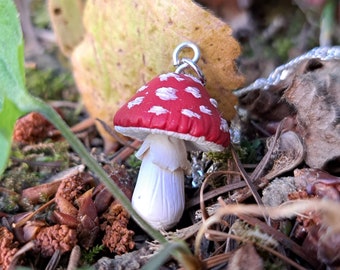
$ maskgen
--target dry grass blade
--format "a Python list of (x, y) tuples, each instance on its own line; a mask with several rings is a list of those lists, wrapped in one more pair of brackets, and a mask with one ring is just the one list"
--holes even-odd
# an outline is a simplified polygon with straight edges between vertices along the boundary
[(230, 259), (234, 254), (234, 252), (228, 252), (230, 253), (219, 254), (209, 258), (203, 260), (204, 264), (206, 265), (207, 269), (209, 269), (213, 267), (217, 266), (230, 260)]
[[(252, 244), (256, 245), (265, 250), (280, 258), (282, 260), (288, 264), (294, 267), (295, 269), (304, 270), (305, 268), (299, 265), (295, 262), (288, 258), (289, 257), (284, 256), (272, 248), (271, 248), (259, 243), (255, 243), (236, 235), (231, 234), (213, 230), (207, 230), (206, 233), (212, 236), (216, 239), (219, 239), (219, 241), (225, 240), (229, 238), (231, 238), (240, 242)], [(235, 251), (231, 252), (217, 255), (204, 260), (203, 261), (208, 270), (209, 269), (218, 265), (224, 263), (228, 262), (233, 255), (234, 255)]]
[(251, 181), (253, 181), (260, 177), (262, 174), (264, 169), (269, 161), (272, 154), (274, 150), (274, 148), (285, 126), (288, 125), (289, 121), (285, 117), (280, 123), (276, 130), (276, 132), (273, 139), (271, 144), (267, 152), (255, 169), (252, 173), (250, 177)]
[[(246, 183), (242, 181), (243, 182), (239, 182), (225, 185), (221, 187), (217, 188), (205, 193), (204, 196), (204, 200), (206, 200), (211, 199), (220, 195), (237, 189), (242, 188), (246, 186)], [(192, 199), (187, 201), (186, 204), (186, 209), (190, 208), (200, 203), (200, 198), (195, 197)], [(222, 174), (226, 173), (230, 173), (239, 175), (239, 173), (238, 172), (226, 171), (220, 171), (222, 172), (217, 172)], [(214, 174), (218, 173), (216, 172), (212, 173)]]
[(56, 270), (58, 265), (61, 258), (61, 252), (60, 250), (56, 250), (56, 252), (54, 252), (49, 261), (45, 269), (46, 270)]
[[(220, 223), (225, 215), (229, 215), (231, 214), (236, 215), (261, 216), (264, 212), (269, 217), (274, 219), (287, 218), (302, 214), (307, 211), (316, 211), (321, 214), (324, 223), (332, 233), (340, 233), (340, 217), (338, 214), (338, 210), (340, 206), (340, 203), (327, 200), (319, 200), (311, 199), (309, 200), (300, 200), (288, 202), (278, 207), (266, 207), (255, 205), (227, 205), (221, 199), (220, 201), (221, 207), (217, 209), (216, 213), (204, 221), (197, 235), (195, 245), (195, 253), (197, 257), (200, 251), (200, 243), (203, 237), (207, 233), (211, 234), (214, 232), (209, 229), (212, 225)], [(308, 262), (310, 261), (308, 257)]]
[(205, 204), (204, 194), (203, 193), (205, 189), (207, 184), (208, 184), (212, 177), (213, 176), (225, 174), (222, 172), (216, 172), (212, 174), (211, 174), (204, 180), (200, 189), (200, 193), (199, 197), (200, 201), (200, 207), (202, 214), (202, 220), (205, 221), (208, 217), (209, 219), (209, 215), (206, 209)]
[(236, 164), (248, 187), (251, 191), (258, 205), (263, 205), (263, 204), (262, 200), (257, 191), (257, 189), (253, 183), (251, 178), (248, 175), (244, 169), (242, 165), (234, 148), (232, 146), (231, 148), (231, 152)]

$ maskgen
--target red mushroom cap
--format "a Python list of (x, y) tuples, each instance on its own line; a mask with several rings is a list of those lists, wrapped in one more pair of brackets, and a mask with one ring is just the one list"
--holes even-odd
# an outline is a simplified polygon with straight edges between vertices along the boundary
[(217, 107), (217, 102), (209, 96), (206, 89), (198, 79), (190, 75), (173, 73), (167, 73), (159, 76), (140, 88), (134, 96), (122, 107), (117, 112), (113, 120), (116, 131), (130, 137), (141, 140), (144, 140), (148, 134), (162, 134), (182, 139), (186, 141), (186, 145), (190, 150), (215, 151), (222, 150), (229, 145), (230, 137), (227, 121), (221, 117)]

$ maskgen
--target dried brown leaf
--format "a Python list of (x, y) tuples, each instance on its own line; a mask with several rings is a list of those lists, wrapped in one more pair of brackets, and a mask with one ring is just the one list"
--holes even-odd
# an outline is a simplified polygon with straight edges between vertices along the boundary
[(317, 168), (326, 169), (332, 171), (338, 171), (340, 155), (340, 130), (339, 117), (340, 95), (338, 90), (340, 85), (340, 78), (339, 74), (340, 68), (340, 60), (326, 61), (321, 61), (317, 59), (311, 59), (302, 65), (296, 75), (290, 88), (284, 94), (284, 98), (291, 104), (292, 104), (297, 112), (298, 132), (303, 139), (306, 147), (306, 153), (305, 162), (312, 168)]
[[(268, 173), (265, 176), (266, 179), (272, 179), (277, 176), (283, 173), (291, 170), (295, 168), (303, 161), (304, 157), (304, 146), (301, 139), (295, 132), (291, 131), (283, 132), (276, 143), (275, 149), (272, 154), (272, 158), (271, 162), (273, 163), (272, 167)], [(268, 139), (268, 145), (271, 145), (272, 141), (272, 137)]]
[(258, 270), (263, 269), (264, 265), (263, 266), (263, 261), (256, 251), (256, 250), (252, 244), (246, 244), (238, 249), (232, 257), (228, 265), (227, 270), (245, 270), (250, 268), (251, 266), (251, 269)]

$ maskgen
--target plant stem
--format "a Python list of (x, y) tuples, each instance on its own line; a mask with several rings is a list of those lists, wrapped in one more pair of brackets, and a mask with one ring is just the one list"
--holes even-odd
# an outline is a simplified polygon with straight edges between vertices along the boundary
[(133, 208), (129, 200), (119, 188), (116, 183), (112, 180), (98, 163), (89, 153), (85, 147), (80, 141), (73, 133), (61, 117), (57, 114), (55, 110), (41, 100), (37, 99), (34, 102), (36, 107), (32, 110), (39, 112), (49, 121), (54, 124), (71, 146), (78, 154), (83, 160), (83, 161), (90, 170), (95, 173), (100, 180), (113, 195), (123, 206), (130, 214), (138, 224), (147, 233), (153, 238), (163, 244), (168, 242), (161, 233), (150, 226)]
[(332, 42), (332, 37), (334, 34), (334, 26), (336, 18), (336, 13), (337, 1), (335, 0), (327, 0), (324, 7), (322, 11), (320, 23), (320, 35), (319, 40), (320, 46), (331, 46)]

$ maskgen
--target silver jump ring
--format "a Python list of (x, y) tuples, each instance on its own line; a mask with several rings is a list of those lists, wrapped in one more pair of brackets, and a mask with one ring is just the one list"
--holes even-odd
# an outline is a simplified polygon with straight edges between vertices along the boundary
[[(205, 84), (205, 78), (202, 71), (201, 70), (197, 65), (197, 63), (200, 57), (200, 52), (199, 47), (195, 44), (191, 42), (184, 42), (182, 43), (176, 47), (173, 53), (173, 63), (177, 68), (175, 72), (176, 73), (183, 73), (185, 69), (189, 67), (193, 69), (196, 73), (197, 74), (199, 79), (202, 83), (204, 86)], [(192, 59), (188, 58), (183, 58), (179, 59), (179, 53), (186, 48), (190, 48), (194, 51), (194, 55)]]
[(193, 69), (195, 71), (203, 85), (205, 85), (206, 80), (205, 79), (204, 75), (202, 71), (191, 59), (183, 58), (182, 60), (181, 58), (181, 63), (177, 68), (175, 71), (175, 73), (179, 73), (183, 72), (183, 70), (189, 67)]
[(200, 57), (200, 52), (199, 47), (195, 44), (191, 42), (183, 42), (176, 47), (173, 53), (173, 65), (175, 66), (179, 66), (181, 63), (181, 59), (179, 59), (179, 54), (182, 50), (186, 48), (190, 48), (193, 50), (194, 54), (193, 58), (190, 60), (194, 63), (197, 63)]

